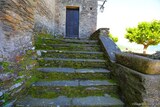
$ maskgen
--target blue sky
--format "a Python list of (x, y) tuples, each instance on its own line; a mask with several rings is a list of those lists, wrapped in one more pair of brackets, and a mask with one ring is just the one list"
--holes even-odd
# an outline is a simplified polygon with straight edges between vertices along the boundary
[(129, 44), (127, 40), (124, 39), (124, 35), (126, 32), (126, 28), (129, 27), (137, 26), (138, 22), (147, 21), (151, 21), (155, 19), (160, 20), (160, 0), (108, 0), (105, 5), (105, 8), (103, 13), (98, 12), (98, 28), (105, 27), (106, 27), (110, 28), (110, 32), (114, 35), (119, 37), (119, 44), (130, 45), (134, 45), (135, 47), (135, 44)]

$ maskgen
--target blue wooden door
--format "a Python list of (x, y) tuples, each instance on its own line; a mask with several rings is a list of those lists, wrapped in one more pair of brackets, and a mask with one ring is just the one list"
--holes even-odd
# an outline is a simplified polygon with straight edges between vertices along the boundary
[(69, 38), (78, 38), (79, 36), (79, 8), (77, 9), (73, 9), (67, 8), (66, 15), (66, 37)]

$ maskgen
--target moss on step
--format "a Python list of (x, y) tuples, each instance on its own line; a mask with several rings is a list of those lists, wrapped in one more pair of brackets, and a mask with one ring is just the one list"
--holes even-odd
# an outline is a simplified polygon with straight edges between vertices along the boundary
[(37, 72), (37, 77), (41, 80), (47, 81), (60, 80), (106, 80), (110, 78), (109, 75), (110, 74), (102, 73), (87, 73), (83, 74), (79, 73), (58, 73), (54, 72), (56, 73), (51, 73)]
[[(3, 69), (2, 69), (1, 73), (8, 74), (8, 77), (6, 74), (6, 76), (1, 82), (0, 86), (2, 90), (6, 90), (2, 93), (4, 94), (2, 99), (6, 102), (3, 103), (7, 104), (10, 100), (15, 100), (17, 98), (22, 96), (24, 94), (20, 94), (22, 93), (28, 89), (28, 87), (30, 87), (31, 82), (28, 81), (32, 80), (32, 78), (33, 72), (37, 70), (36, 69), (37, 61), (32, 59), (34, 57), (36, 57), (36, 52), (31, 50), (27, 50), (25, 54), (21, 55), (15, 57), (15, 61), (13, 62), (2, 62), (1, 61), (0, 66), (1, 64)], [(32, 82), (34, 82), (33, 80)]]
[(54, 44), (59, 43), (57, 44), (65, 43), (63, 44), (69, 43), (84, 44), (96, 44), (99, 42), (97, 41), (85, 40), (71, 39), (64, 39), (64, 36), (60, 35), (52, 36), (54, 35), (39, 33), (41, 34), (36, 34), (35, 37), (37, 43), (43, 43), (50, 44)]
[(42, 67), (64, 67), (79, 68), (106, 68), (106, 63), (104, 62), (91, 62), (83, 61), (79, 62), (71, 61), (63, 61), (57, 60), (53, 61), (39, 60), (39, 65)]
[[(55, 44), (55, 43), (59, 43), (59, 41), (61, 41), (63, 39), (63, 36), (54, 36), (49, 34), (43, 34), (43, 33), (37, 34), (35, 35), (35, 46), (39, 46), (40, 44), (44, 44), (45, 43), (45, 38), (51, 39), (50, 40), (55, 40), (53, 43)], [(49, 43), (49, 42), (46, 42), (46, 43)], [(55, 39), (56, 39), (56, 40)]]
[(87, 54), (75, 53), (77, 54), (73, 53), (61, 53), (63, 52), (59, 53), (61, 52), (57, 53), (50, 53), (52, 52), (44, 53), (42, 51), (42, 57), (46, 57), (59, 58), (73, 58), (86, 59), (104, 59), (104, 55), (102, 54)]
[(59, 96), (63, 96), (72, 97), (70, 98), (75, 97), (79, 97), (94, 96), (104, 96), (104, 94), (116, 95), (117, 91), (117, 87), (115, 86), (99, 86), (95, 87), (33, 87), (29, 90), (29, 94), (33, 97), (38, 98), (55, 98)]
[(43, 43), (48, 44), (53, 44), (57, 43), (61, 44), (65, 43), (64, 44), (70, 43), (81, 44), (98, 44), (98, 41), (84, 40), (70, 39), (58, 39), (50, 38), (52, 39), (47, 38), (49, 39), (43, 39)]
[(52, 44), (54, 45), (48, 45), (44, 44), (40, 45), (42, 44), (36, 44), (36, 49), (41, 50), (63, 50), (78, 51), (83, 51), (81, 50), (86, 51), (101, 51), (101, 48), (98, 46), (84, 46), (72, 44), (69, 45), (71, 46), (59, 46)]

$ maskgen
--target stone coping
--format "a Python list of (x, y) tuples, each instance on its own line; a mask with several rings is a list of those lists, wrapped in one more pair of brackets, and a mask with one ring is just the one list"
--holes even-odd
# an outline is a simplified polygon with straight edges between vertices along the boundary
[(105, 36), (100, 36), (99, 38), (104, 49), (104, 51), (107, 55), (108, 59), (112, 62), (114, 62), (116, 60), (115, 55), (115, 53), (121, 53), (121, 50), (119, 48), (109, 37)]
[(109, 34), (109, 28), (99, 28), (98, 30), (93, 33), (90, 37), (91, 40), (99, 40), (99, 36), (103, 36), (101, 35), (106, 36)]
[(104, 51), (106, 54), (109, 60), (109, 61), (114, 62), (115, 62), (116, 58), (115, 57), (115, 53), (121, 53), (121, 51), (117, 45), (108, 37), (109, 32), (109, 28), (101, 28), (99, 29), (93, 33), (90, 37), (91, 40), (99, 40), (101, 44), (101, 46), (102, 46)]
[(116, 62), (127, 67), (142, 73), (147, 74), (160, 74), (160, 60), (156, 60), (148, 58), (141, 56), (136, 55), (127, 53), (116, 53)]

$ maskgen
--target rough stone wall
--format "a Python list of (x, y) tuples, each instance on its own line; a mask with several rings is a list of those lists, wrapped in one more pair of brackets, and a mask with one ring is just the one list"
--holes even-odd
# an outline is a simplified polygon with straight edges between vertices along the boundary
[(89, 38), (90, 35), (96, 30), (97, 20), (97, 0), (56, 0), (55, 10), (56, 10), (55, 20), (56, 26), (55, 32), (58, 34), (63, 35), (65, 36), (66, 34), (66, 6), (78, 6), (79, 8), (80, 13), (79, 20), (79, 37), (82, 38)]
[(36, 3), (32, 0), (0, 0), (0, 40), (1, 38), (0, 47), (1, 51), (0, 52), (0, 57), (3, 57), (3, 59), (11, 59), (12, 57), (22, 53), (24, 51), (32, 46), (32, 31), (34, 23), (34, 12), (33, 8), (35, 4)]
[(2, 59), (8, 60), (9, 59), (13, 59), (14, 57), (23, 53), (32, 46), (32, 38), (34, 31), (38, 32), (49, 33), (53, 35), (56, 34), (65, 35), (66, 19), (66, 6), (79, 6), (80, 11), (79, 30), (79, 34), (80, 38), (86, 38), (90, 36), (96, 29), (97, 19), (97, 0), (0, 0), (0, 41), (1, 39), (0, 46), (0, 61), (2, 61)]
[(54, 30), (54, 11), (55, 13), (54, 4), (55, 0), (0, 0), (0, 41), (1, 39), (0, 46), (0, 61), (5, 60), (12, 59), (16, 58), (14, 57), (20, 55), (23, 53), (28, 49), (32, 47), (32, 41), (33, 33), (33, 29), (38, 32), (49, 33), (53, 34)]
[(40, 32), (54, 34), (54, 29), (55, 23), (54, 25), (55, 10), (55, 0), (38, 0), (37, 3), (36, 9), (35, 12), (35, 31)]

